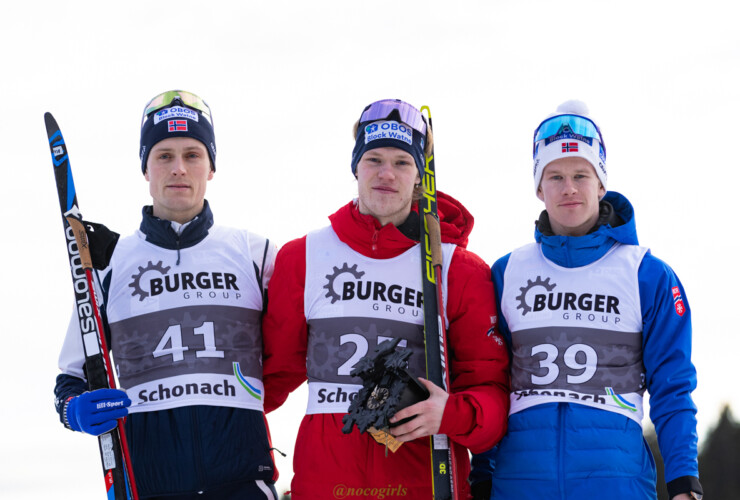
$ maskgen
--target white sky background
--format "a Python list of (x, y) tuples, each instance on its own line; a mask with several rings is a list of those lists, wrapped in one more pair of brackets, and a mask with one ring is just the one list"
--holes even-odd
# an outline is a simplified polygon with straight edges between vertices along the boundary
[[(433, 109), (438, 187), (462, 201), (477, 219), (469, 247), (489, 263), (533, 238), (533, 223), (543, 206), (532, 193), (531, 134), (540, 120), (567, 98), (585, 99), (602, 129), (608, 148), (609, 189), (625, 193), (635, 206), (639, 240), (675, 269), (686, 288), (694, 320), (694, 360), (698, 370), (699, 437), (702, 441), (726, 402), (740, 413), (740, 396), (733, 384), (740, 346), (734, 290), (738, 278), (734, 196), (738, 189), (737, 119), (740, 114), (740, 7), (733, 1), (575, 1), (567, 4), (541, 1), (398, 1), (146, 2), (137, 0), (122, 3), (28, 1), (5, 4), (0, 40), (0, 88), (3, 100), (0, 140), (5, 168), (6, 230), (1, 233), (6, 266), (1, 294), (4, 362), (0, 366), (0, 498), (103, 498), (103, 484), (95, 438), (63, 430), (52, 405), (57, 358), (71, 310), (72, 291), (43, 117), (45, 110), (56, 116), (68, 144), (81, 210), (87, 219), (102, 222), (125, 235), (138, 228), (141, 205), (151, 203), (138, 158), (140, 113), (147, 99), (164, 90), (182, 87), (206, 98), (213, 111), (218, 149), (217, 172), (207, 192), (217, 223), (248, 228), (281, 244), (327, 223), (327, 217), (356, 194), (356, 184), (350, 172), (351, 127), (366, 103), (391, 96)], [(269, 416), (274, 445), (290, 455), (276, 461), (282, 473), (279, 492), (289, 487), (294, 436), (305, 407), (305, 392), (297, 392), (283, 409)]]

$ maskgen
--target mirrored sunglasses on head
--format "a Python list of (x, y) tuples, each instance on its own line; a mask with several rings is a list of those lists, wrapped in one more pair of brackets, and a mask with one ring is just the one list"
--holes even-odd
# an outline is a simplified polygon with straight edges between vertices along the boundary
[(536, 142), (567, 132), (597, 140), (605, 152), (605, 147), (602, 135), (597, 125), (591, 119), (578, 115), (565, 114), (548, 118), (541, 123), (535, 131), (533, 142), (533, 153)]
[(213, 126), (210, 108), (204, 100), (195, 94), (186, 91), (178, 90), (172, 90), (160, 94), (153, 98), (149, 102), (145, 107), (142, 119), (142, 126), (146, 119), (149, 115), (164, 108), (170, 107), (175, 101), (179, 101), (183, 105), (199, 111)]
[(401, 122), (406, 124), (426, 137), (427, 125), (426, 120), (419, 110), (407, 103), (398, 99), (384, 99), (373, 103), (367, 106), (363, 111), (360, 118), (360, 124), (375, 121), (388, 119), (395, 111)]

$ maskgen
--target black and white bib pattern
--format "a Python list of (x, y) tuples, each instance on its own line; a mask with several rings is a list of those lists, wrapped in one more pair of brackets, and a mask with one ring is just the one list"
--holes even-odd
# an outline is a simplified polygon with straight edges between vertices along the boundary
[(639, 298), (638, 269), (647, 249), (632, 245), (615, 245), (604, 257), (589, 265), (576, 268), (565, 268), (556, 265), (544, 257), (538, 244), (532, 244), (512, 252), (505, 272), (501, 308), (512, 335), (512, 374), (511, 413), (515, 413), (535, 405), (550, 402), (572, 402), (619, 413), (640, 422), (643, 415), (642, 399), (645, 388), (645, 371), (642, 361), (642, 316)]
[[(420, 250), (418, 245), (392, 259), (374, 259), (361, 255), (339, 240), (332, 228), (328, 227), (308, 234), (306, 242), (307, 265), (304, 302), (304, 309), (308, 325), (307, 370), (309, 394), (307, 413), (344, 413), (361, 387), (360, 379), (350, 376), (350, 371), (360, 358), (372, 351), (383, 340), (401, 337), (400, 346), (413, 349), (413, 353), (409, 361), (409, 370), (419, 377), (425, 374), (425, 362), (423, 338), (423, 305)], [(443, 244), (443, 289), (446, 298), (447, 271), (455, 248), (452, 244)]]
[(119, 379), (132, 401), (131, 412), (150, 411), (198, 404), (263, 410), (263, 387), (261, 379), (261, 327), (262, 293), (257, 281), (250, 253), (250, 232), (214, 226), (207, 237), (195, 246), (180, 250), (180, 264), (176, 265), (177, 253), (146, 242), (140, 234), (119, 241), (111, 263), (112, 273), (107, 310), (112, 336), (112, 349)]

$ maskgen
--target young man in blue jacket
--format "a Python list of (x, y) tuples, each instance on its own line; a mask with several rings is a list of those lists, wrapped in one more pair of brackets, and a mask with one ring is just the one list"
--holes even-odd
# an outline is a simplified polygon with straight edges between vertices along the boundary
[(496, 448), (474, 458), (473, 489), (477, 498), (514, 499), (657, 499), (655, 462), (642, 434), (643, 393), (650, 393), (650, 417), (656, 427), (670, 499), (701, 498), (697, 458), (696, 409), (690, 394), (696, 386), (696, 372), (691, 360), (691, 314), (683, 287), (671, 268), (637, 243), (633, 207), (620, 193), (607, 192), (606, 152), (602, 135), (582, 101), (567, 101), (537, 127), (533, 143), (535, 194), (546, 206), (536, 223), (535, 242), (516, 250), (497, 261), (492, 268), (501, 320), (500, 324), (511, 351), (512, 388), (508, 433)]

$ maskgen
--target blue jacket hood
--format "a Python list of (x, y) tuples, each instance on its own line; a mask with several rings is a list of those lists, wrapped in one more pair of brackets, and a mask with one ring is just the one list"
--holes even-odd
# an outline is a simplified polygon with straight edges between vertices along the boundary
[(535, 233), (535, 240), (542, 245), (542, 251), (547, 258), (558, 265), (569, 268), (580, 267), (591, 263), (602, 257), (616, 242), (634, 245), (638, 244), (633, 207), (626, 197), (617, 192), (608, 191), (602, 200), (611, 204), (616, 214), (620, 216), (625, 223), (615, 228), (608, 224), (600, 226), (597, 230), (587, 235), (576, 237), (571, 236), (545, 235), (536, 226)]

